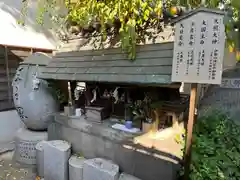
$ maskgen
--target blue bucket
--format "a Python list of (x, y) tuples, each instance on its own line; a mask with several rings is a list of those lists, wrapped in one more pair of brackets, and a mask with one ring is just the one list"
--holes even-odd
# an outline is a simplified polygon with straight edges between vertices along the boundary
[(128, 129), (132, 129), (132, 121), (126, 121), (125, 123), (125, 127)]

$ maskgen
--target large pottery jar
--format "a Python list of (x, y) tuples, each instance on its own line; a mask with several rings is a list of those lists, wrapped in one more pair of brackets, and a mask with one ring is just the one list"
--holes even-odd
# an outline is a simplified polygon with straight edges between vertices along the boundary
[(46, 130), (49, 122), (53, 120), (53, 113), (57, 112), (58, 108), (58, 104), (56, 100), (52, 94), (48, 86), (48, 82), (45, 80), (36, 78), (41, 71), (41, 69), (45, 67), (52, 58), (42, 53), (35, 53), (24, 60), (20, 65), (17, 70), (12, 82), (13, 92), (13, 96), (15, 107), (21, 119), (24, 123), (28, 129), (35, 130)]

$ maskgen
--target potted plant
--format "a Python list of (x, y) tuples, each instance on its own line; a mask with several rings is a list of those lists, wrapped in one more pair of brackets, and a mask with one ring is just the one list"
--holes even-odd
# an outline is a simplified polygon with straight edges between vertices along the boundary
[(154, 101), (153, 103), (152, 97), (146, 94), (144, 99), (143, 102), (143, 106), (145, 117), (142, 123), (142, 128), (144, 132), (155, 131), (159, 130), (158, 129), (159, 123), (159, 117), (158, 108), (162, 106), (162, 102), (160, 101)]

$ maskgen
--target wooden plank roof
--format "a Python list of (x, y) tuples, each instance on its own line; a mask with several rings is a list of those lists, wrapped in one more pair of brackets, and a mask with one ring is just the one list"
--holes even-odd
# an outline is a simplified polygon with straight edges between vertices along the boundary
[(47, 65), (39, 76), (40, 78), (47, 79), (69, 80), (73, 80), (91, 82), (114, 82), (119, 83), (154, 84), (171, 84), (171, 72), (173, 53), (173, 44), (171, 41), (170, 43), (152, 44), (151, 45), (137, 46), (136, 60), (132, 61), (128, 60), (127, 55), (122, 53), (121, 48), (115, 48), (99, 50), (72, 51), (70, 52), (59, 52), (53, 57), (51, 62)]
[(136, 49), (136, 60), (132, 61), (128, 59), (127, 54), (122, 53), (121, 46), (119, 40), (110, 38), (103, 42), (101, 40), (100, 36), (85, 37), (81, 35), (70, 40), (59, 50), (42, 72), (38, 77), (45, 79), (72, 80), (88, 82), (102, 82), (121, 83), (144, 84), (151, 84), (166, 85), (171, 84), (171, 71), (173, 55), (173, 46), (174, 36), (173, 27), (165, 27), (164, 31), (159, 32), (154, 29), (150, 29), (148, 30), (151, 35), (145, 37), (145, 41), (139, 44)]

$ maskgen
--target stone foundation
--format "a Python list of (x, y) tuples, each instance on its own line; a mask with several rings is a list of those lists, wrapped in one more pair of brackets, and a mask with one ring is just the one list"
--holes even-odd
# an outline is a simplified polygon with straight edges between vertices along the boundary
[(110, 127), (111, 123), (110, 121), (106, 121), (102, 124), (88, 122), (83, 119), (77, 118), (68, 118), (62, 115), (56, 115), (53, 123), (49, 125), (48, 132), (49, 140), (54, 140), (59, 139), (68, 141), (72, 145), (72, 149), (73, 153), (80, 154), (87, 158), (94, 158), (98, 157), (107, 159), (111, 160), (119, 166), (120, 170), (133, 175), (143, 180), (159, 180), (159, 178), (166, 180), (175, 180), (177, 176), (177, 171), (179, 168), (179, 161), (172, 155), (149, 148), (144, 147), (140, 145), (133, 143), (133, 139), (136, 135), (113, 129)]
[(35, 146), (41, 141), (46, 140), (48, 139), (47, 134), (47, 132), (39, 132), (33, 131), (23, 128), (22, 129), (18, 129), (20, 130), (16, 133), (15, 142), (15, 153), (14, 157), (17, 162), (24, 164), (32, 165), (36, 165), (36, 150)]

